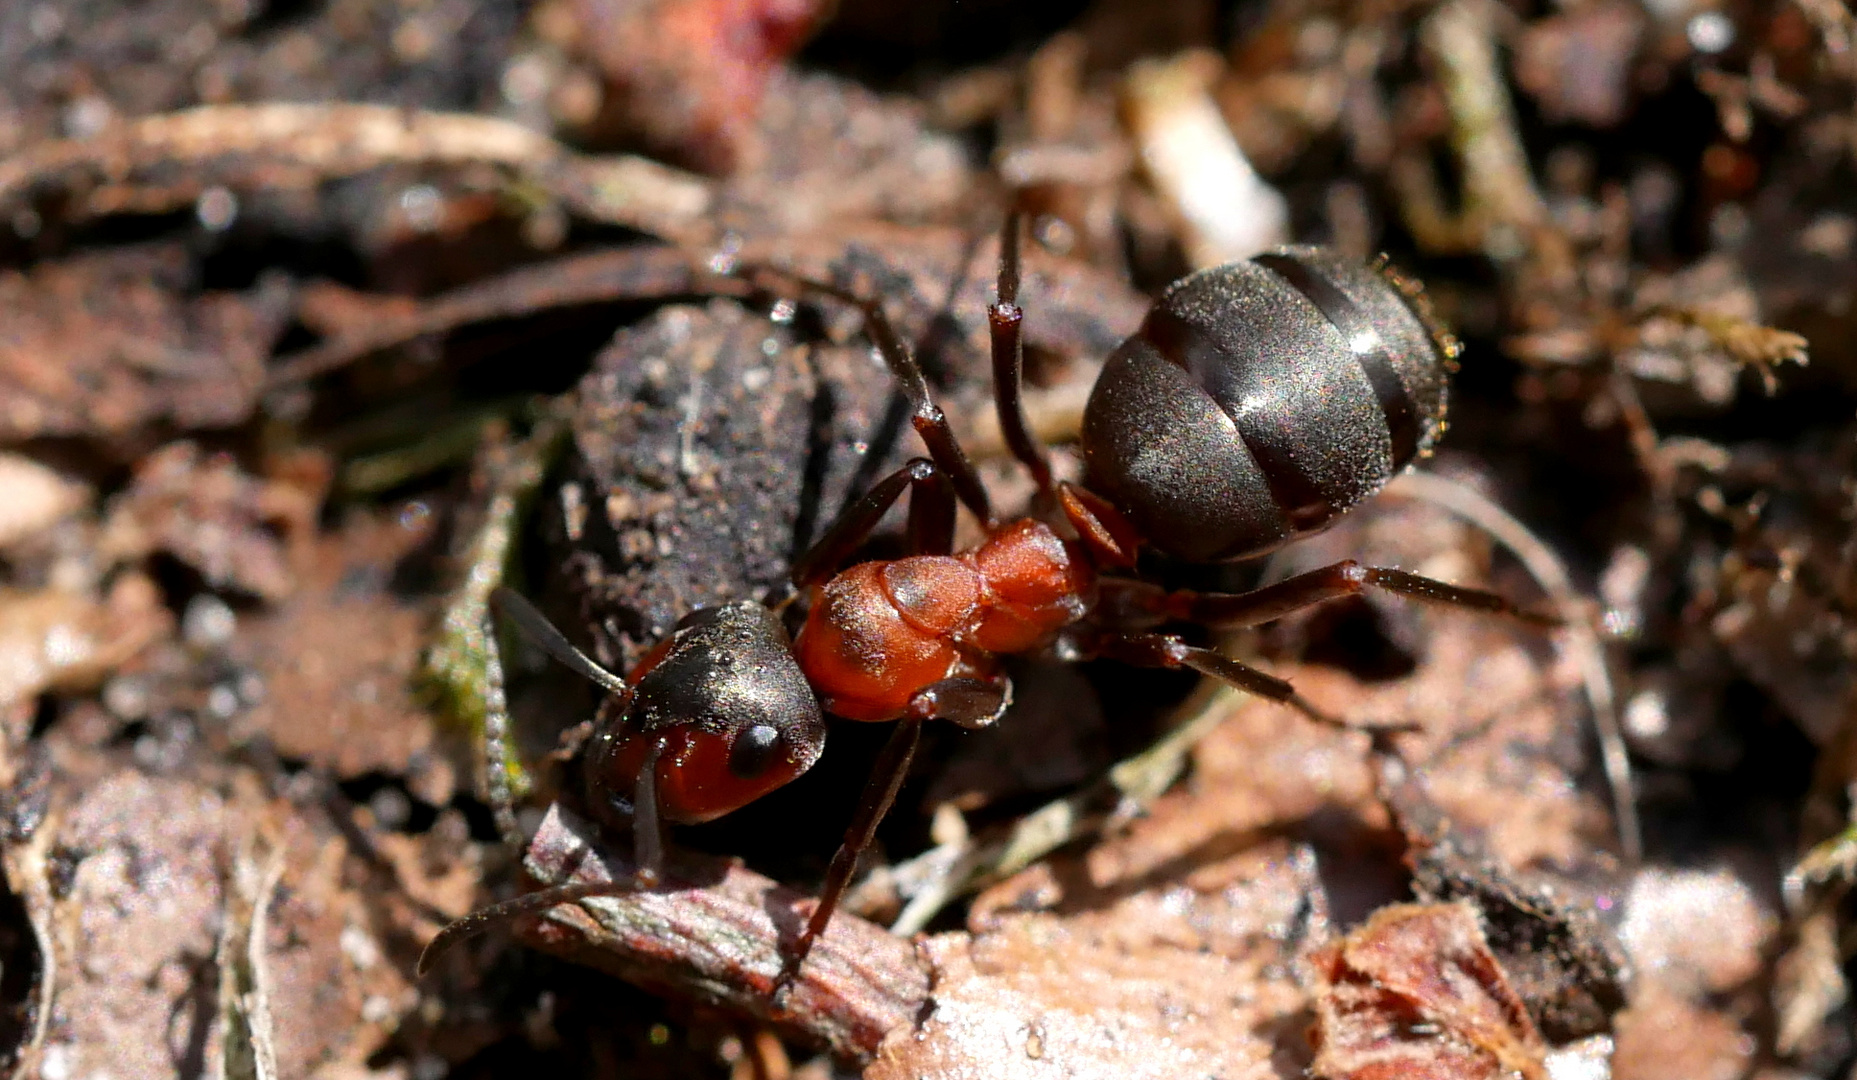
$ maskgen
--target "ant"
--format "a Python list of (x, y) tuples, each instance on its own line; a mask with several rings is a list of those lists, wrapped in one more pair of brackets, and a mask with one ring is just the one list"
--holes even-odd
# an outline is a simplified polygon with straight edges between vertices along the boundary
[[(584, 656), (519, 595), (499, 589), (494, 605), (554, 657), (608, 691), (586, 754), (585, 781), (594, 812), (633, 831), (637, 871), (630, 881), (555, 886), (479, 911), (444, 928), (421, 955), (421, 972), (442, 949), (492, 922), (582, 898), (654, 887), (662, 864), (663, 822), (703, 822), (736, 810), (807, 771), (823, 749), (826, 713), (849, 721), (897, 722), (827, 872), (811, 917), (788, 951), (771, 991), (777, 996), (795, 978), (899, 790), (929, 719), (982, 729), (1002, 717), (1013, 696), (1000, 657), (1054, 647), (1065, 657), (1107, 657), (1138, 666), (1192, 669), (1339, 727), (1282, 679), (1153, 628), (1176, 620), (1218, 629), (1248, 627), (1369, 588), (1554, 625), (1495, 594), (1346, 560), (1244, 593), (1168, 591), (1131, 575), (1142, 545), (1187, 563), (1248, 560), (1323, 529), (1429, 450), (1443, 431), (1448, 380), (1460, 346), (1433, 318), (1420, 290), (1382, 265), (1363, 266), (1316, 247), (1290, 247), (1186, 276), (1163, 291), (1139, 330), (1107, 358), (1087, 404), (1080, 437), (1088, 487), (1055, 479), (1046, 451), (1029, 431), (1021, 398), (1023, 310), (1018, 306), (1020, 213), (1011, 212), (1003, 226), (996, 301), (987, 309), (997, 410), (1007, 446), (1036, 482), (1035, 515), (1001, 518), (912, 355), (875, 299), (765, 266), (741, 270), (859, 307), (867, 334), (899, 385), (928, 453), (875, 484), (791, 567), (792, 595), (811, 598), (801, 630), (790, 642), (776, 609), (745, 601), (692, 612), (623, 679)], [(907, 491), (909, 556), (841, 568)], [(955, 522), (961, 504), (983, 525), (984, 539), (972, 550), (955, 551)], [(493, 671), (491, 712), (502, 713), (500, 674)]]

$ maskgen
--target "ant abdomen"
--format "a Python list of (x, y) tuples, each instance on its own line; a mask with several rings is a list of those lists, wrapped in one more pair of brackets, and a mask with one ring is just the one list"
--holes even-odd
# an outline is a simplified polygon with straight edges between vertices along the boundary
[(1325, 527), (1339, 515), (1378, 491), (1394, 473), (1428, 450), (1443, 429), (1447, 381), (1456, 349), (1397, 278), (1315, 247), (1298, 246), (1195, 273), (1167, 288), (1137, 333), (1110, 356), (1088, 402), (1081, 437), (1091, 486), (1111, 500), (1153, 547), (1187, 562), (1215, 562), (1254, 556)]

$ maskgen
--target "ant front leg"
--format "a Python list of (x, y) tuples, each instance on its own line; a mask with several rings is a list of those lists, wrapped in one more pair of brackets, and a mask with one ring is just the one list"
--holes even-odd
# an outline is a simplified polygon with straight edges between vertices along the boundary
[(826, 929), (852, 879), (858, 863), (896, 799), (918, 748), (923, 724), (929, 719), (946, 719), (970, 728), (987, 726), (997, 721), (1011, 703), (1011, 684), (1003, 675), (991, 679), (955, 678), (941, 681), (915, 694), (908, 715), (901, 719), (878, 757), (847, 831), (829, 866), (815, 906), (803, 930), (787, 954), (772, 991), (776, 998), (795, 980), (807, 955)]
[(1024, 410), (1022, 394), (1023, 370), (1023, 309), (1017, 305), (1020, 271), (1019, 235), (1022, 215), (1016, 209), (1007, 215), (1000, 239), (1000, 268), (996, 288), (996, 303), (988, 307), (988, 313), (996, 408), (1003, 438), (1011, 452), (1028, 469), (1041, 492), (1049, 493), (1053, 488), (1053, 477), (1047, 454), (1030, 429)]
[(415, 972), (423, 978), (440, 956), (458, 943), (519, 915), (538, 914), (560, 905), (597, 897), (618, 895), (655, 888), (662, 876), (664, 842), (655, 789), (656, 766), (663, 746), (659, 744), (647, 753), (635, 787), (633, 829), (635, 852), (633, 874), (608, 880), (557, 885), (479, 909), (443, 927), (422, 951)]
[(996, 524), (988, 495), (976, 469), (960, 445), (943, 410), (936, 403), (923, 370), (889, 320), (880, 301), (825, 282), (810, 279), (768, 266), (744, 267), (745, 274), (763, 273), (778, 277), (802, 289), (828, 296), (857, 307), (863, 315), (866, 332), (911, 406), (911, 424), (922, 439), (931, 458), (951, 482), (959, 499), (988, 527)]
[(519, 915), (536, 915), (560, 904), (573, 904), (599, 896), (618, 896), (656, 888), (665, 868), (665, 827), (657, 812), (657, 758), (664, 748), (660, 741), (645, 756), (633, 794), (633, 815), (631, 819), (631, 840), (633, 844), (633, 865), (630, 876), (602, 881), (581, 881), (550, 887), (479, 909), (441, 929), (423, 948), (416, 971), (422, 978), (452, 946)]
[[(559, 662), (614, 695), (621, 710), (634, 693), (634, 688), (618, 675), (607, 670), (578, 649), (524, 597), (510, 589), (498, 587), (490, 598), (495, 609), (514, 620), (527, 637)], [(634, 791), (633, 805), (636, 875), (645, 884), (655, 881), (662, 864), (663, 828), (657, 808), (655, 765), (663, 748), (661, 742), (647, 751)], [(577, 725), (570, 735), (576, 749), (594, 735), (593, 725)], [(500, 708), (502, 700), (501, 682), (498, 678), (491, 702)], [(494, 658), (494, 640), (490, 641), (490, 652)]]
[[(440, 955), (458, 943), (511, 918), (594, 897), (621, 894), (654, 887), (662, 872), (664, 842), (656, 791), (656, 767), (662, 744), (648, 750), (634, 788), (633, 823), (635, 866), (633, 874), (623, 879), (555, 886), (481, 909), (446, 926), (424, 947), (416, 971), (423, 977)], [(508, 718), (502, 666), (493, 623), (485, 617), (486, 685), (486, 757), (493, 776), (488, 788), (500, 831), (520, 849), (521, 839), (508, 801)], [(581, 652), (519, 593), (499, 587), (491, 594), (491, 608), (516, 622), (523, 634), (558, 661), (624, 701), (634, 692), (631, 686)]]
[(969, 728), (991, 726), (1011, 704), (1011, 683), (1004, 675), (987, 679), (958, 677), (941, 681), (917, 693), (911, 702), (909, 715), (900, 720), (878, 758), (844, 838), (829, 865), (816, 906), (784, 962), (773, 991), (776, 997), (797, 977), (803, 961), (824, 932), (851, 881), (859, 861), (897, 797), (918, 748), (924, 721), (942, 718)]
[(900, 720), (878, 757), (848, 829), (831, 861), (814, 908), (806, 924), (785, 957), (771, 992), (776, 1000), (796, 978), (815, 942), (824, 932), (850, 882), (858, 862), (897, 796), (918, 747), (923, 720), (913, 716)]

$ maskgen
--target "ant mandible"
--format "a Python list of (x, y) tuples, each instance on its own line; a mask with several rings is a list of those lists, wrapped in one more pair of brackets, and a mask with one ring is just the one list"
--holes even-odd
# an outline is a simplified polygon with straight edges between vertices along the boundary
[[(1368, 588), (1551, 624), (1495, 594), (1346, 560), (1244, 593), (1171, 592), (1128, 575), (1143, 544), (1184, 562), (1250, 559), (1323, 529), (1428, 450), (1443, 431), (1447, 384), (1459, 346), (1432, 318), (1419, 290), (1381, 266), (1364, 267), (1317, 247), (1291, 247), (1189, 275), (1166, 288), (1137, 332), (1108, 357), (1085, 409), (1080, 441), (1088, 487), (1055, 479), (1046, 453), (1027, 425), (1022, 400), (1019, 213), (1003, 227), (996, 302), (988, 308), (996, 406), (1007, 446), (1036, 482), (1039, 515), (1002, 519), (917, 365), (876, 299), (764, 266), (742, 270), (859, 307), (867, 333), (910, 403), (912, 424), (929, 450), (860, 496), (791, 570), (792, 584), (812, 602), (791, 643), (775, 610), (747, 601), (692, 612), (622, 679), (579, 652), (524, 599), (499, 589), (494, 604), (555, 658), (609, 691), (584, 760), (589, 803), (610, 823), (630, 824), (638, 869), (629, 881), (560, 885), (475, 912), (440, 931), (420, 959), (422, 973), (441, 950), (493, 921), (591, 896), (653, 887), (662, 864), (662, 823), (707, 821), (735, 810), (805, 773), (823, 750), (825, 712), (849, 721), (897, 722), (827, 872), (815, 908), (770, 988), (776, 996), (793, 979), (831, 917), (909, 768), (925, 721), (942, 718), (975, 729), (998, 721), (1012, 697), (999, 657), (1057, 646), (1068, 656), (1111, 658), (1142, 667), (1190, 668), (1337, 726), (1283, 680), (1153, 627), (1174, 620), (1223, 630), (1252, 626)], [(907, 490), (909, 556), (841, 567)], [(953, 547), (958, 504), (981, 522), (985, 539), (969, 551)], [(502, 712), (500, 671), (493, 670), (491, 711)]]

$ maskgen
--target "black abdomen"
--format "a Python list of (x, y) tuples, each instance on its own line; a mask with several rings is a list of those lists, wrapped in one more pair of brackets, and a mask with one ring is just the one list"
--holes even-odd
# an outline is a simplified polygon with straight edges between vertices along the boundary
[(1110, 498), (1156, 548), (1197, 563), (1254, 556), (1322, 527), (1377, 490), (1398, 470), (1428, 449), (1442, 429), (1450, 355), (1390, 278), (1315, 247), (1294, 247), (1189, 275), (1166, 290), (1139, 331), (1109, 357), (1086, 409), (1082, 437), (1091, 486)]

